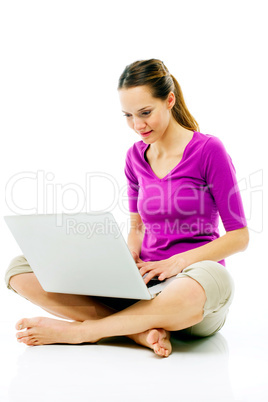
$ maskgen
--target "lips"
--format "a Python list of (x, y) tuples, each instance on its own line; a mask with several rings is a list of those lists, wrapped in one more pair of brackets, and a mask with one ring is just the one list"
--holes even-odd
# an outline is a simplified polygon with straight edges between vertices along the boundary
[(139, 133), (142, 135), (140, 136), (145, 136), (149, 135), (152, 131), (153, 130), (143, 133)]

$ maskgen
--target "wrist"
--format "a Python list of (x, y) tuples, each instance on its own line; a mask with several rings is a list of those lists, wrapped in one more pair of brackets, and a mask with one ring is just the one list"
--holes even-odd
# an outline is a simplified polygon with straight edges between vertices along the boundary
[(189, 264), (186, 257), (185, 253), (181, 253), (174, 255), (172, 258), (174, 259), (178, 273), (182, 272)]
[(134, 253), (138, 255), (136, 256), (139, 256), (139, 252), (135, 249), (129, 248), (129, 249), (132, 255)]
[(139, 253), (135, 250), (131, 250), (130, 248), (130, 252), (135, 261), (139, 259)]

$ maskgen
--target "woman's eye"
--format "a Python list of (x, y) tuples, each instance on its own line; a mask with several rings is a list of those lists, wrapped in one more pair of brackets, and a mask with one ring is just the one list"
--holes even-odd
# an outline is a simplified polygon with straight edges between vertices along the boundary
[[(151, 114), (151, 111), (145, 111), (140, 114), (143, 116), (147, 116)], [(124, 115), (123, 113), (123, 116), (129, 118), (127, 117), (131, 117), (131, 114), (129, 114), (125, 113)]]

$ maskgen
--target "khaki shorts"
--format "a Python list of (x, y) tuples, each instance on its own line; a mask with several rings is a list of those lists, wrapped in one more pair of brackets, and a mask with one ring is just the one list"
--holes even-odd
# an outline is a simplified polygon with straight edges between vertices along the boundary
[[(207, 260), (195, 263), (189, 266), (181, 273), (176, 278), (189, 277), (197, 281), (203, 288), (206, 294), (207, 299), (204, 307), (203, 320), (199, 323), (191, 327), (181, 331), (177, 331), (176, 334), (180, 335), (205, 337), (213, 334), (217, 332), (221, 329), (225, 322), (234, 293), (234, 284), (232, 279), (225, 267), (214, 261)], [(33, 272), (27, 261), (22, 254), (12, 260), (6, 272), (5, 277), (6, 284), (9, 289), (14, 290), (10, 285), (10, 277), (23, 273), (31, 273)], [(103, 303), (118, 310), (121, 310), (137, 302), (137, 300), (131, 299), (124, 299), (104, 297), (94, 297)]]

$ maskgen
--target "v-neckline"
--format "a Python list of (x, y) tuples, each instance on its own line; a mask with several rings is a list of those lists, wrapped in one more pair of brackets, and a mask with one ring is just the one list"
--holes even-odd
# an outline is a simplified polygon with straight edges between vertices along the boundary
[(144, 148), (144, 150), (143, 154), (145, 162), (147, 163), (149, 167), (151, 172), (155, 178), (159, 181), (162, 181), (166, 179), (182, 162), (184, 158), (186, 149), (193, 140), (196, 133), (196, 131), (194, 131), (191, 140), (189, 141), (184, 149), (181, 160), (180, 160), (176, 166), (172, 169), (162, 178), (158, 177), (154, 171), (153, 170), (145, 155), (150, 145), (151, 144), (146, 145), (148, 146)]

